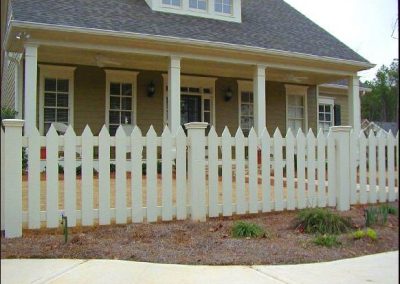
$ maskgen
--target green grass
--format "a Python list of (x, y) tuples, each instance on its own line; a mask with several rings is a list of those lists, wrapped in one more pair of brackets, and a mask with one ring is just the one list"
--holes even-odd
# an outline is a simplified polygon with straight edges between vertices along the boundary
[(340, 246), (341, 244), (340, 240), (339, 242), (336, 235), (332, 235), (326, 234), (328, 235), (321, 235), (317, 236), (314, 240), (314, 243), (318, 245), (328, 247), (328, 248)]
[(306, 233), (315, 233), (323, 235), (328, 234), (338, 234), (346, 232), (350, 229), (351, 225), (351, 219), (349, 218), (342, 217), (335, 213), (327, 209), (315, 208), (313, 209), (306, 209), (299, 212), (295, 220), (296, 227), (302, 230)]
[(235, 238), (257, 238), (265, 236), (265, 230), (258, 225), (257, 224), (241, 221), (237, 221), (239, 222), (235, 222), (231, 230), (232, 236)]

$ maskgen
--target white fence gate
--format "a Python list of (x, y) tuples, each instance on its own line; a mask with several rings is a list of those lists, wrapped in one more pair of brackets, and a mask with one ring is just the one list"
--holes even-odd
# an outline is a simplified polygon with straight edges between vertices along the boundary
[[(339, 210), (349, 210), (351, 204), (364, 204), (398, 200), (398, 135), (380, 133), (376, 138), (372, 132), (367, 139), (363, 133), (353, 133), (350, 127), (333, 127), (327, 136), (320, 131), (316, 138), (310, 129), (306, 136), (300, 131), (295, 135), (289, 130), (283, 138), (278, 128), (271, 137), (266, 128), (259, 138), (253, 129), (246, 138), (239, 128), (233, 138), (227, 127), (219, 138), (213, 127), (205, 136), (206, 123), (190, 123), (186, 125), (188, 136), (181, 128), (173, 135), (167, 127), (159, 138), (152, 126), (144, 137), (137, 126), (128, 137), (121, 126), (114, 137), (110, 137), (105, 125), (97, 138), (87, 126), (81, 136), (76, 136), (71, 126), (61, 137), (52, 126), (46, 136), (40, 136), (37, 129), (27, 136), (22, 136), (23, 120), (4, 120), (1, 132), (1, 209), (1, 227), (7, 237), (22, 237), (22, 227), (37, 229), (41, 227), (54, 228), (59, 227), (61, 214), (67, 215), (69, 226), (91, 226), (95, 224), (125, 224), (129, 222), (155, 222), (159, 220), (183, 220), (189, 217), (202, 221), (207, 217), (228, 216), (241, 214), (300, 209), (308, 207), (335, 207)], [(23, 147), (28, 155), (28, 165), (27, 176), (21, 169)], [(45, 162), (46, 166), (45, 175), (40, 173), (41, 151), (44, 147), (46, 152)], [(115, 164), (115, 174), (110, 172), (110, 164)], [(63, 164), (63, 175), (59, 175), (59, 164)], [(81, 169), (80, 179), (77, 175), (78, 164)], [(97, 165), (98, 174), (94, 175), (94, 164)], [(161, 163), (161, 175), (157, 172)]]

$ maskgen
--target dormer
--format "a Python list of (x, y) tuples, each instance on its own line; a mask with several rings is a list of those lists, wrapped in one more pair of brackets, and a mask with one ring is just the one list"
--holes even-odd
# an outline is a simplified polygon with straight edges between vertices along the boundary
[(241, 0), (145, 0), (152, 10), (156, 11), (201, 17), (234, 22), (241, 22)]

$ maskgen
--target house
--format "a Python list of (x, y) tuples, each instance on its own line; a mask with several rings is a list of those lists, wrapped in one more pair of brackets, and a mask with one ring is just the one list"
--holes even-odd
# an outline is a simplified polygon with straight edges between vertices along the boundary
[[(282, 0), (18, 0), (2, 1), (2, 106), (14, 107), (25, 120), (25, 134), (37, 127), (43, 135), (53, 122), (72, 125), (79, 136), (87, 124), (96, 136), (105, 123), (113, 136), (119, 125), (137, 125), (144, 131), (152, 124), (159, 135), (166, 124), (174, 133), (181, 124), (193, 121), (203, 121), (214, 125), (219, 135), (227, 125), (232, 132), (239, 126), (247, 133), (253, 126), (258, 134), (266, 127), (272, 131), (277, 127), (284, 133), (289, 127), (294, 131), (311, 128), (315, 134), (320, 126), (326, 129), (334, 124), (334, 105), (340, 105), (341, 115), (339, 124), (352, 125), (356, 130), (360, 130), (360, 90), (358, 72), (375, 66), (369, 62)], [(329, 84), (347, 79), (347, 87)]]
[(364, 119), (361, 125), (362, 129), (367, 137), (372, 130), (375, 135), (376, 135), (381, 131), (383, 131), (386, 135), (390, 130), (394, 136), (398, 131), (398, 124), (395, 122), (381, 122), (375, 121), (370, 122), (368, 119)]

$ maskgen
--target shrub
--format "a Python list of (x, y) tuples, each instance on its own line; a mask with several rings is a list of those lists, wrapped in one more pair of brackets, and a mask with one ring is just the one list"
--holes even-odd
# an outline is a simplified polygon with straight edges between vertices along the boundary
[(353, 232), (352, 237), (353, 235), (353, 239), (357, 239), (355, 240), (361, 239), (366, 237), (374, 241), (378, 240), (377, 239), (377, 234), (375, 230), (369, 228), (368, 227), (366, 231), (360, 230)]
[(353, 233), (352, 235), (354, 239), (361, 239), (365, 237), (365, 232), (362, 230), (358, 230), (354, 232)]
[(340, 240), (339, 242), (336, 235), (335, 235), (323, 234), (325, 235), (321, 235), (317, 236), (314, 240), (314, 243), (318, 245), (323, 246), (330, 248), (336, 246), (334, 247), (341, 245), (341, 244)]
[(263, 228), (256, 224), (242, 221), (237, 221), (233, 226), (231, 232), (233, 237), (236, 238), (256, 238), (265, 236), (265, 232)]
[[(162, 172), (162, 163), (161, 161), (157, 161), (157, 174), (161, 174)], [(143, 163), (142, 166), (142, 174), (145, 175), (147, 174), (147, 167), (146, 163)]]
[(18, 113), (17, 111), (11, 108), (5, 107), (1, 107), (1, 117), (2, 121), (4, 119), (14, 119)]
[(377, 234), (375, 230), (368, 228), (366, 232), (366, 236), (370, 238), (372, 240), (376, 241), (377, 239)]
[(302, 230), (306, 233), (333, 234), (337, 234), (347, 232), (351, 226), (351, 222), (350, 218), (342, 217), (334, 213), (327, 209), (315, 208), (311, 209), (306, 209), (299, 212), (295, 220), (296, 227)]

